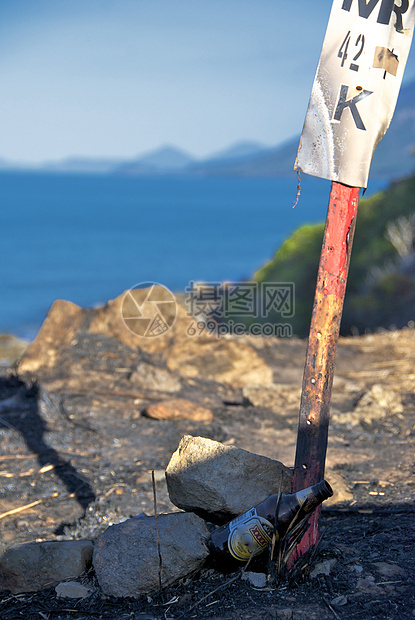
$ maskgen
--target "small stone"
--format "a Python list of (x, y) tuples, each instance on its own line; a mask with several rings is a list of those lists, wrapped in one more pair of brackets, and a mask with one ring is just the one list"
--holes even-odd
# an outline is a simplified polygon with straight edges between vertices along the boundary
[(268, 385), (269, 386), (264, 385), (248, 384), (242, 388), (242, 395), (249, 403), (256, 407), (262, 407), (272, 409), (278, 408), (284, 412), (285, 408), (298, 404), (300, 400), (301, 392), (295, 385), (280, 384)]
[(167, 369), (144, 362), (140, 362), (135, 370), (130, 377), (130, 381), (145, 390), (169, 392), (178, 392), (181, 388), (181, 384), (179, 378), (174, 373)]
[(242, 574), (242, 580), (247, 581), (254, 587), (258, 588), (262, 588), (266, 587), (267, 583), (267, 576), (263, 573), (251, 572), (249, 571)]
[(353, 411), (345, 413), (335, 413), (331, 416), (333, 421), (338, 424), (345, 424), (352, 427), (360, 424), (363, 422), (368, 424), (386, 417), (392, 413), (399, 414), (404, 411), (401, 395), (395, 391), (385, 387), (380, 384), (374, 384), (358, 401)]
[(344, 595), (340, 595), (331, 600), (330, 604), (337, 607), (343, 606), (347, 604), (348, 604), (348, 600), (346, 596)]
[(37, 407), (39, 412), (44, 420), (48, 423), (54, 424), (58, 418), (58, 420), (62, 418), (60, 398), (47, 390), (42, 384), (38, 384)]
[(354, 497), (344, 478), (340, 472), (331, 470), (332, 471), (328, 472), (326, 477), (333, 489), (333, 496), (329, 498), (325, 502), (325, 506), (335, 505), (339, 503), (350, 502)]
[(58, 584), (55, 588), (56, 595), (60, 598), (65, 598), (78, 599), (85, 598), (91, 595), (93, 591), (79, 583), (71, 581), (72, 582), (65, 582)]
[(211, 410), (185, 399), (172, 399), (152, 404), (145, 410), (145, 415), (151, 418), (161, 420), (189, 420), (208, 423), (212, 422), (213, 418), (213, 414)]
[(377, 573), (384, 578), (389, 579), (395, 579), (401, 577), (405, 571), (397, 564), (393, 564), (385, 562), (376, 562), (372, 565), (375, 567)]
[(312, 571), (311, 570), (310, 577), (315, 578), (320, 575), (324, 575), (328, 576), (336, 563), (336, 558), (326, 559), (321, 562), (317, 563)]
[(292, 608), (284, 608), (282, 609), (277, 609), (276, 612), (276, 617), (277, 619), (286, 620), (292, 620), (293, 616), (293, 612), (294, 613)]
[(368, 574), (365, 578), (358, 578), (356, 585), (356, 589), (362, 592), (376, 595), (384, 593), (382, 587), (376, 585), (373, 575)]
[(362, 398), (359, 402), (360, 407), (367, 405), (377, 405), (391, 413), (402, 413), (404, 409), (400, 394), (393, 390), (387, 388), (381, 384), (374, 384), (370, 390)]

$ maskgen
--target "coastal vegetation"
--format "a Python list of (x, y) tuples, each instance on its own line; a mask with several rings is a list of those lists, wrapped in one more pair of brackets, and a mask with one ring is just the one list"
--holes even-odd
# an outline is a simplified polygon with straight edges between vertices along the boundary
[[(401, 328), (415, 320), (415, 174), (407, 178), (392, 183), (388, 189), (368, 199), (361, 199), (359, 208), (341, 329), (343, 335), (380, 329)], [(271, 261), (262, 267), (253, 277), (258, 282), (293, 282), (295, 286), (295, 308), (294, 317), (283, 320), (290, 323), (295, 334), (301, 337), (307, 336), (312, 308), (320, 252), (324, 231), (324, 224), (301, 226), (280, 247)], [(281, 316), (269, 315), (266, 321), (281, 321)]]

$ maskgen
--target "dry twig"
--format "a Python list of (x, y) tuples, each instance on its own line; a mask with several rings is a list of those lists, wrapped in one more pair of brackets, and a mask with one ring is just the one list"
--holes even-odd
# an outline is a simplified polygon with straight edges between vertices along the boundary
[(283, 478), (283, 474), (281, 471), (280, 482), (278, 492), (278, 496), (276, 505), (275, 514), (274, 525), (274, 529), (271, 546), (271, 551), (270, 558), (271, 562), (273, 561), (276, 541), (277, 529), (278, 521), (277, 517), (279, 509), (281, 498), (282, 484)]
[(2, 519), (10, 515), (16, 514), (31, 508), (42, 503), (44, 500), (40, 499), (42, 500), (37, 500), (28, 504), (19, 507), (0, 514), (0, 519)]
[[(236, 575), (224, 583), (220, 585), (200, 599), (192, 606), (187, 610), (187, 615), (198, 606), (205, 600), (210, 596), (211, 596), (221, 589), (229, 585), (234, 582), (242, 576), (246, 571), (254, 555), (252, 554), (242, 569), (236, 573)], [(184, 614), (179, 617), (183, 619)]]
[(155, 477), (154, 470), (152, 470), (152, 482), (153, 492), (154, 510), (156, 530), (157, 541), (157, 545), (159, 561), (159, 589), (161, 593), (162, 585), (161, 577), (162, 567), (162, 560), (159, 533), (157, 515), (157, 503), (156, 490)]
[(54, 469), (54, 465), (50, 464), (43, 467), (39, 470), (32, 468), (23, 472), (15, 474), (16, 473), (5, 471), (7, 470), (1, 471), (0, 472), (0, 477), (12, 478), (15, 477), (26, 477), (35, 474), (42, 474)]
[(0, 461), (6, 460), (31, 459), (35, 457), (31, 454), (32, 455), (0, 455)]
[(30, 503), (8, 511), (0, 514), (0, 519), (2, 519), (10, 515), (16, 514), (31, 508), (35, 506), (45, 502), (51, 499), (59, 496), (59, 492), (54, 492), (50, 497), (38, 500), (35, 501)]
[(331, 605), (326, 599), (323, 599), (325, 603), (329, 609), (333, 614), (337, 620), (340, 620), (340, 617)]

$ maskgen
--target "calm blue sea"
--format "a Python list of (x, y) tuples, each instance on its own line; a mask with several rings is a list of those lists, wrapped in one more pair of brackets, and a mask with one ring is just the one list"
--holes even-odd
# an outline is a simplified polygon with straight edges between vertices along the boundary
[[(330, 182), (303, 176), (300, 201), (294, 210), (292, 206), (297, 190), (297, 178), (294, 173), (292, 179), (243, 178), (129, 178), (105, 176), (84, 176), (31, 173), (0, 173), (0, 282), (1, 288), (0, 331), (31, 338), (35, 335), (54, 300), (62, 298), (88, 308), (111, 299), (138, 283), (151, 281), (163, 284), (173, 291), (181, 291), (191, 280), (218, 281), (247, 279), (272, 256), (285, 238), (301, 224), (325, 221), (330, 187)], [(376, 181), (369, 189), (372, 193), (383, 185)]]

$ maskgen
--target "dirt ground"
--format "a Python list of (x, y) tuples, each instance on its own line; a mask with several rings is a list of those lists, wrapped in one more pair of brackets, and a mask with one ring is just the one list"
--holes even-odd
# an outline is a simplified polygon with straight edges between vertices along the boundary
[[(38, 373), (37, 382), (19, 373), (19, 366), (2, 366), (0, 377), (0, 511), (1, 545), (59, 539), (95, 537), (109, 525), (143, 512), (153, 514), (152, 470), (156, 471), (158, 512), (177, 510), (170, 502), (162, 473), (183, 434), (199, 435), (234, 445), (293, 465), (305, 342), (298, 339), (257, 339), (249, 342), (255, 353), (272, 369), (276, 389), (265, 386), (242, 392), (242, 388), (199, 375), (181, 377), (180, 395), (212, 409), (214, 419), (207, 424), (188, 420), (154, 420), (142, 413), (161, 396), (132, 386), (126, 371), (138, 358), (155, 359), (157, 354), (130, 352), (114, 338), (86, 332), (78, 336), (67, 361), (63, 347), (58, 370)], [(406, 620), (415, 618), (415, 497), (415, 329), (340, 339), (337, 358), (326, 474), (336, 493), (321, 513), (322, 538), (309, 570), (295, 583), (284, 581), (258, 589), (237, 575), (226, 575), (207, 569), (171, 589), (140, 599), (113, 599), (101, 595), (92, 571), (80, 579), (94, 587), (94, 594), (83, 600), (58, 599), (53, 588), (41, 592), (15, 595), (3, 591), (0, 596), (0, 619), (119, 620), (198, 618), (235, 619), (359, 619), (382, 618)]]

